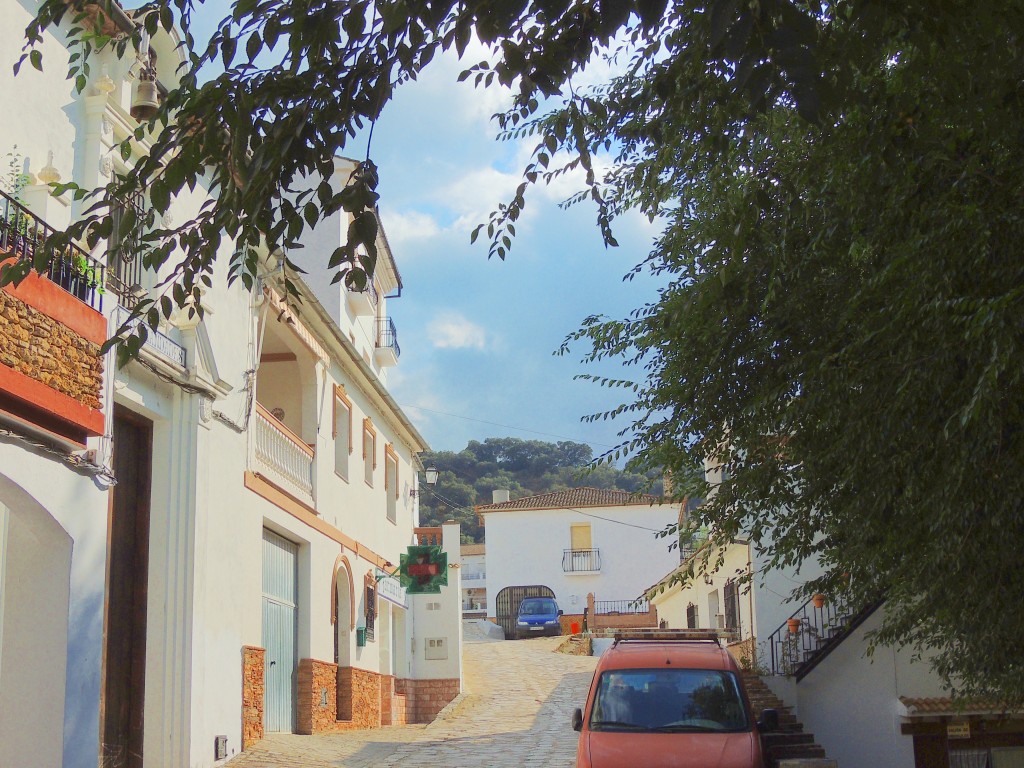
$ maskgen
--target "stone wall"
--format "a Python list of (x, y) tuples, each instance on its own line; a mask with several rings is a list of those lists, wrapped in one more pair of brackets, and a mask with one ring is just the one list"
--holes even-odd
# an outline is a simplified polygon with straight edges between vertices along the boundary
[(405, 694), (405, 700), (407, 723), (428, 723), (433, 721), (441, 710), (459, 694), (461, 689), (460, 681), (456, 679), (422, 680), (404, 679), (400, 688)]
[(302, 659), (299, 663), (297, 679), (297, 732), (301, 734), (310, 734), (333, 730), (337, 720), (337, 696), (338, 668), (335, 664), (312, 659)]
[(352, 667), (337, 667), (337, 723), (334, 730), (343, 730), (347, 727), (356, 728), (375, 728), (381, 726), (381, 674)]
[(242, 747), (243, 751), (264, 737), (263, 715), (264, 711), (265, 649), (244, 645), (242, 652)]
[(0, 363), (73, 399), (85, 407), (96, 410), (100, 409), (103, 377), (103, 360), (99, 353), (100, 345), (88, 340), (64, 325), (5, 291), (0, 290)]

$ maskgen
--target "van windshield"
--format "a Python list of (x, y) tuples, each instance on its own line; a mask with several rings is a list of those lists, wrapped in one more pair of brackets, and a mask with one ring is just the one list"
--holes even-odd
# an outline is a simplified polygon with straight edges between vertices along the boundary
[(523, 616), (534, 615), (551, 615), (557, 613), (557, 607), (555, 601), (551, 599), (541, 599), (537, 600), (524, 600), (521, 604), (519, 610), (519, 615)]
[(600, 677), (589, 725), (593, 731), (611, 730), (659, 732), (734, 732), (750, 730), (748, 715), (736, 677), (730, 672), (701, 669), (607, 670)]

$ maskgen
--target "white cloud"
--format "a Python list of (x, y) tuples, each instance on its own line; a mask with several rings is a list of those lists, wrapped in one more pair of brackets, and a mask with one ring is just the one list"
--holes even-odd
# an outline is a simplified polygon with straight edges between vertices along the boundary
[(385, 209), (381, 214), (386, 235), (393, 248), (399, 248), (404, 245), (420, 243), (441, 233), (442, 229), (434, 218), (428, 214), (413, 210), (409, 211), (398, 211)]
[(484, 328), (470, 321), (458, 312), (450, 311), (439, 314), (429, 325), (428, 331), (432, 344), (437, 348), (464, 349), (484, 349), (487, 339), (487, 335)]

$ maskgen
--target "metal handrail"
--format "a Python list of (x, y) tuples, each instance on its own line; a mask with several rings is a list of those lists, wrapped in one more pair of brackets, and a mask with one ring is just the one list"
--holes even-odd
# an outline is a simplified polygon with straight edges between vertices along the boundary
[(643, 600), (628, 600), (594, 601), (594, 611), (595, 615), (625, 614), (644, 614), (649, 613), (649, 602), (644, 598)]
[[(71, 243), (63, 252), (54, 253), (44, 274), (53, 283), (96, 310), (102, 311), (102, 298), (106, 272), (105, 266), (93, 258), (83, 248)], [(20, 261), (34, 261), (38, 251), (56, 230), (34, 214), (7, 193), (0, 191), (0, 261), (12, 257)]]
[(563, 572), (569, 573), (574, 572), (592, 572), (601, 570), (601, 560), (600, 549), (565, 549), (563, 552), (563, 563), (562, 561)]
[(778, 628), (768, 638), (769, 663), (773, 675), (797, 675), (803, 666), (823, 649), (848, 633), (851, 612), (844, 600), (826, 599), (821, 607), (813, 606), (813, 597), (802, 605)]
[(389, 348), (393, 350), (396, 358), (400, 356), (400, 348), (397, 339), (397, 331), (393, 320), (389, 317), (378, 318), (377, 348)]

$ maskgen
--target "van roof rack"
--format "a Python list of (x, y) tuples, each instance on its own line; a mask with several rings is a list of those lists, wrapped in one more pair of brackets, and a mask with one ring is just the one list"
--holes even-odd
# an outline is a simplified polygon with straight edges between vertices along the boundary
[(623, 642), (639, 642), (693, 641), (713, 642), (721, 648), (721, 639), (717, 631), (713, 629), (689, 629), (685, 630), (673, 629), (635, 629), (633, 630), (615, 632), (613, 640), (613, 646)]

